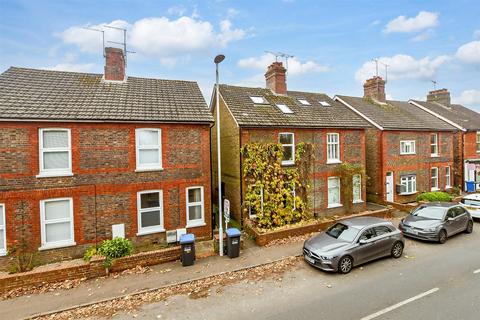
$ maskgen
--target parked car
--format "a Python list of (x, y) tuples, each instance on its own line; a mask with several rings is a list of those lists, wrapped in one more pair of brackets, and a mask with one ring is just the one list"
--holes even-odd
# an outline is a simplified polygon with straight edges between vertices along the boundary
[(461, 201), (462, 205), (466, 208), (474, 219), (480, 219), (480, 193), (475, 193), (477, 194), (470, 194), (463, 197)]
[(390, 222), (383, 219), (371, 217), (359, 217), (343, 220), (333, 225), (325, 232), (323, 232), (305, 241), (303, 248), (304, 259), (311, 265), (325, 271), (331, 271), (345, 274), (351, 271), (352, 267), (386, 256), (392, 256), (397, 259), (402, 256), (404, 245), (404, 240), (400, 231)]
[(403, 233), (406, 236), (423, 240), (433, 241), (437, 241), (442, 244), (446, 242), (447, 238), (461, 232), (473, 233), (473, 222), (470, 213), (461, 204), (446, 202), (435, 202), (421, 205), (405, 218), (400, 221), (399, 228)]

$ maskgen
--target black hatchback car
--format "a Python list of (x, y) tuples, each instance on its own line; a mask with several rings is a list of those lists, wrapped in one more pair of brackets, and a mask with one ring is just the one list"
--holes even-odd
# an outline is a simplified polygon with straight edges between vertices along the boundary
[(465, 208), (458, 204), (445, 202), (435, 202), (433, 203), (423, 204), (409, 214), (406, 218), (402, 219), (399, 225), (399, 229), (403, 232), (404, 236), (425, 240), (434, 241), (441, 243), (445, 243), (448, 237), (461, 232), (473, 233), (473, 221), (471, 215)]

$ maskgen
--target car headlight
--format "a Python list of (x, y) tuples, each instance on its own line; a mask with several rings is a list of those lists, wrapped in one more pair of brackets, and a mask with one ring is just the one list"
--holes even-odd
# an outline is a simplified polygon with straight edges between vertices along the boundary
[(431, 228), (426, 228), (425, 231), (430, 232), (435, 232), (437, 228), (435, 227)]
[(335, 258), (335, 256), (321, 256), (322, 260), (331, 260)]

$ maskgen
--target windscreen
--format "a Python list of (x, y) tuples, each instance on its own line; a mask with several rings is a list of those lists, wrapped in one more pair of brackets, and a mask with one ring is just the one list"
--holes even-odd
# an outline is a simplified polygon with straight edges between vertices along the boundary
[(445, 213), (446, 208), (438, 207), (427, 206), (425, 207), (421, 207), (412, 213), (413, 216), (417, 216), (422, 217), (429, 219), (442, 220)]

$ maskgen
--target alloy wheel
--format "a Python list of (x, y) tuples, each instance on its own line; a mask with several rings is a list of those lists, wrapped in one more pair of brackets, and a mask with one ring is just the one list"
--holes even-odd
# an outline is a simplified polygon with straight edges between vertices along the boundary
[(344, 274), (348, 273), (350, 272), (352, 268), (353, 262), (351, 258), (347, 256), (347, 257), (342, 258), (339, 263), (339, 271)]
[(466, 232), (467, 233), (469, 234), (473, 232), (473, 222), (471, 221), (469, 221), (467, 225)]
[(395, 258), (400, 258), (403, 252), (403, 246), (401, 242), (396, 242), (398, 243), (395, 243), (392, 249), (392, 256)]
[(446, 230), (441, 230), (439, 233), (438, 238), (438, 242), (442, 244), (444, 244), (445, 243), (447, 239), (447, 235), (445, 231)]

